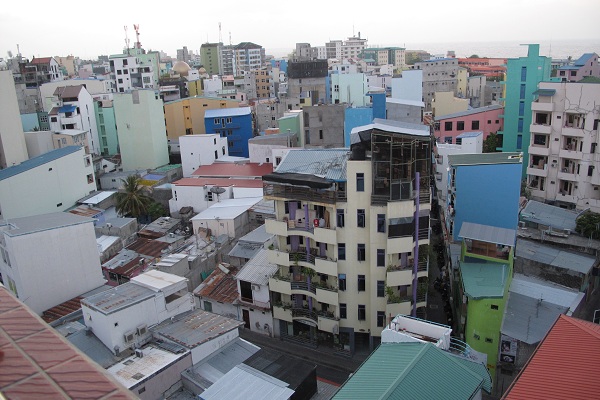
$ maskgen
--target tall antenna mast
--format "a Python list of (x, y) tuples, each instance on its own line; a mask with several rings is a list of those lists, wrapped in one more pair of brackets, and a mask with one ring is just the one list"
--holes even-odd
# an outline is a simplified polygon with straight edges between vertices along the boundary
[(136, 33), (136, 39), (135, 48), (140, 49), (141, 49), (141, 44), (139, 36), (140, 36), (139, 29), (139, 24), (134, 24), (134, 29)]
[(229, 43), (230, 47), (232, 44), (231, 35), (231, 31), (229, 31)]
[[(223, 42), (222, 38), (221, 23), (221, 22), (218, 23), (219, 29), (219, 43), (222, 43)], [(207, 37), (207, 41), (208, 43), (208, 39)]]
[(124, 26), (125, 36), (125, 42), (126, 46), (127, 54), (130, 54), (129, 49), (129, 44), (130, 42), (127, 34), (128, 28), (127, 26)]

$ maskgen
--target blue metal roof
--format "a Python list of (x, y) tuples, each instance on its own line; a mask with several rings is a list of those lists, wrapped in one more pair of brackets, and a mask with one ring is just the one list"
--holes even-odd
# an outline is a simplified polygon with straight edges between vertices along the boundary
[(63, 105), (63, 106), (59, 108), (59, 112), (62, 113), (72, 112), (76, 110), (77, 107), (73, 105)]
[(581, 67), (585, 65), (595, 54), (596, 53), (584, 53), (579, 59), (574, 62), (574, 65), (577, 66)]
[(63, 148), (57, 149), (30, 159), (21, 163), (21, 164), (9, 167), (0, 171), (0, 181), (14, 176), (55, 160), (78, 151), (82, 148), (81, 147), (75, 146), (68, 146)]
[(349, 149), (345, 148), (337, 149), (321, 149), (314, 148), (310, 149), (290, 150), (277, 168), (276, 172), (281, 173), (293, 173), (308, 174), (318, 176), (335, 181), (346, 181), (346, 165), (348, 158)]
[(465, 132), (457, 136), (457, 138), (466, 138), (477, 137), (483, 135), (483, 132), (481, 131), (475, 131), (473, 132)]
[(251, 107), (238, 107), (236, 108), (228, 108), (209, 110), (205, 110), (205, 118), (227, 117), (247, 115), (251, 114)]

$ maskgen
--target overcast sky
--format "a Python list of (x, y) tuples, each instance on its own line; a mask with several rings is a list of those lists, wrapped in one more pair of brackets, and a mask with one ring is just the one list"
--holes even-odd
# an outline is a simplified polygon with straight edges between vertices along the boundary
[[(65, 56), (70, 54), (86, 59), (121, 53), (125, 43), (124, 25), (128, 25), (128, 35), (132, 45), (135, 40), (134, 23), (140, 26), (140, 40), (144, 49), (161, 50), (172, 56), (185, 45), (196, 52), (204, 42), (217, 42), (219, 38), (218, 22), (221, 22), (223, 43), (235, 43), (250, 41), (263, 46), (268, 54), (284, 55), (294, 47), (296, 42), (307, 42), (314, 46), (321, 46), (331, 39), (344, 39), (359, 32), (373, 46), (405, 46), (410, 49), (425, 43), (502, 42), (543, 42), (588, 40), (600, 44), (600, 0), (506, 0), (493, 2), (468, 0), (392, 1), (367, 2), (347, 1), (256, 2), (235, 0), (216, 2), (195, 1), (178, 3), (120, 0), (50, 3), (38, 0), (22, 2), (10, 1), (0, 9), (0, 58), (5, 58), (9, 50), (16, 55), (18, 43), (23, 56)], [(587, 51), (600, 51), (594, 48)]]

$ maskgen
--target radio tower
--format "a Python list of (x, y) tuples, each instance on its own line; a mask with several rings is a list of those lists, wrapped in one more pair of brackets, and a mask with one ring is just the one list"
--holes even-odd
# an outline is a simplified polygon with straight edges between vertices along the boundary
[[(218, 23), (219, 29), (219, 42), (221, 45), (223, 41), (222, 39), (221, 22)], [(208, 40), (207, 41), (208, 43)]]
[(127, 54), (130, 54), (130, 49), (129, 44), (130, 42), (127, 34), (128, 28), (127, 26), (124, 26), (125, 36), (125, 42), (126, 46)]
[(141, 44), (139, 36), (140, 36), (139, 29), (139, 24), (134, 24), (134, 29), (136, 33), (136, 39), (135, 48), (140, 49), (141, 49)]

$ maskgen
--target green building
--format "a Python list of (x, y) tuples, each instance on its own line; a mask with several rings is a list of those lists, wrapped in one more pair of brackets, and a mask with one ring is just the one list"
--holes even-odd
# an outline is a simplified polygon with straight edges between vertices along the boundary
[(290, 132), (296, 134), (298, 141), (300, 147), (304, 147), (304, 135), (301, 134), (301, 130), (302, 122), (301, 123), (302, 115), (299, 111), (295, 113), (291, 113), (283, 117), (278, 119), (278, 123), (279, 131), (282, 133)]
[(112, 101), (104, 100), (100, 100), (98, 101), (94, 101), (94, 107), (99, 137), (101, 152), (102, 156), (112, 156), (119, 153), (119, 147), (117, 131), (117, 127), (115, 119), (115, 115)]
[[(532, 120), (531, 104), (534, 99), (534, 93), (537, 89), (539, 82), (550, 79), (551, 65), (551, 58), (539, 55), (539, 44), (529, 44), (527, 57), (508, 59), (504, 91), (504, 124), (503, 131), (498, 131), (499, 139), (498, 150), (504, 152), (524, 152), (524, 160), (528, 160), (528, 150), (530, 139), (530, 127)], [(527, 163), (523, 163), (522, 178), (526, 177)]]
[(220, 56), (219, 52), (222, 45), (222, 43), (205, 43), (201, 45), (200, 52), (200, 58), (202, 66), (204, 67), (209, 76), (217, 75), (221, 74), (219, 64)]
[(514, 248), (516, 237), (516, 231), (512, 229), (501, 228), (467, 222), (463, 222), (459, 235), (462, 241), (461, 252), (459, 265), (453, 276), (453, 303), (455, 321), (457, 328), (455, 332), (459, 333), (470, 347), (477, 351), (487, 355), (487, 367), (492, 377), (496, 377), (496, 368), (498, 360), (501, 327), (509, 289), (513, 274)]

